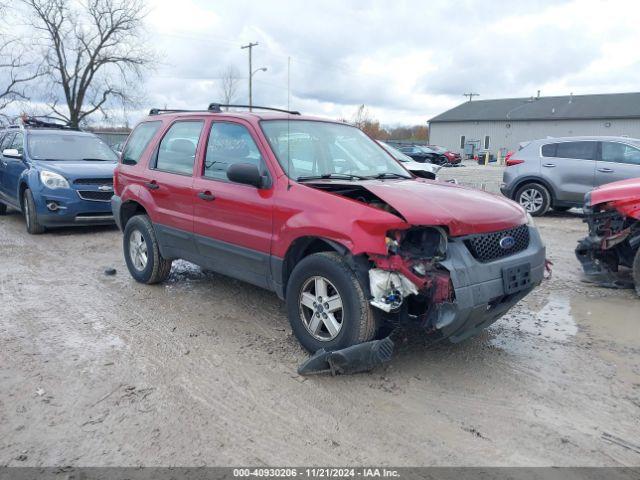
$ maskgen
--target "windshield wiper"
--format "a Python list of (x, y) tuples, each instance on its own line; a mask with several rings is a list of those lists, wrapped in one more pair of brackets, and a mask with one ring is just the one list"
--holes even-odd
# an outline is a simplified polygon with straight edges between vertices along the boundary
[(368, 178), (380, 179), (389, 178), (398, 178), (407, 179), (411, 178), (404, 175), (392, 172), (384, 172)]
[(369, 177), (362, 176), (353, 174), (335, 173), (328, 173), (328, 174), (309, 176), (303, 176), (296, 178), (296, 181), (303, 181), (325, 179), (339, 179), (354, 180), (352, 179), (365, 180), (369, 178)]
[(83, 158), (82, 161), (112, 161), (112, 160), (100, 158)]

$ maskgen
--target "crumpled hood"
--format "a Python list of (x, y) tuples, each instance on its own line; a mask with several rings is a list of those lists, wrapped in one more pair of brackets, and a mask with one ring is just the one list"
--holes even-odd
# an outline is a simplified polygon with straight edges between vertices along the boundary
[(598, 187), (587, 194), (587, 201), (588, 207), (610, 202), (614, 208), (624, 215), (635, 218), (640, 219), (640, 177), (626, 180), (615, 182)]
[(41, 170), (49, 170), (58, 173), (71, 180), (82, 178), (91, 178), (112, 177), (114, 170), (117, 165), (117, 162), (101, 161), (42, 161), (37, 163)]
[(500, 196), (448, 183), (418, 179), (414, 180), (369, 181), (361, 183), (364, 187), (393, 207), (412, 225), (423, 225), (444, 226), (448, 228), (450, 235), (457, 236), (498, 231), (508, 229), (526, 223), (527, 219), (525, 211), (514, 202)]

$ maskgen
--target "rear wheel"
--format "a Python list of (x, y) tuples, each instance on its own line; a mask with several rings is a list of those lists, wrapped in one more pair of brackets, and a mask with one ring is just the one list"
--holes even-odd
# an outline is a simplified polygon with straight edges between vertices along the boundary
[(633, 266), (633, 276), (635, 287), (636, 292), (640, 297), (640, 248), (639, 248), (636, 253)]
[(123, 237), (123, 247), (125, 260), (129, 271), (133, 278), (140, 283), (151, 284), (159, 283), (167, 279), (171, 269), (172, 261), (164, 259), (161, 255), (156, 235), (150, 220), (147, 215), (136, 215), (129, 220), (125, 227)]
[(362, 287), (355, 274), (347, 264), (343, 257), (334, 252), (322, 252), (305, 257), (294, 269), (288, 282), (286, 299), (288, 315), (293, 332), (303, 347), (310, 352), (314, 352), (322, 348), (333, 351), (374, 339), (377, 328), (376, 317)]
[(27, 188), (23, 193), (23, 211), (27, 230), (29, 234), (42, 234), (45, 230), (44, 226), (39, 223), (38, 216), (36, 209), (35, 202), (31, 190)]
[(543, 185), (536, 183), (530, 183), (521, 187), (517, 192), (514, 199), (530, 214), (533, 216), (542, 216), (550, 209), (551, 198), (548, 190)]

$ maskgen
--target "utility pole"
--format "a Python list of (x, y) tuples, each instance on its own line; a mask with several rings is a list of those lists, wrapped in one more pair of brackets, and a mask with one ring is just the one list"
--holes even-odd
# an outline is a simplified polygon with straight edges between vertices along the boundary
[(462, 95), (469, 98), (469, 100), (467, 101), (471, 102), (473, 97), (475, 96), (479, 96), (479, 94), (477, 93), (465, 93)]
[(241, 49), (248, 49), (249, 71), (249, 110), (252, 111), (252, 77), (253, 73), (252, 66), (252, 47), (258, 46), (258, 42), (252, 43), (251, 42), (246, 45), (241, 46)]

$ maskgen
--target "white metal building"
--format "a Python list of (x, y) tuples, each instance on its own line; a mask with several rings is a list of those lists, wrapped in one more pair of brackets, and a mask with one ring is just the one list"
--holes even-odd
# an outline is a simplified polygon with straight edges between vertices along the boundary
[(495, 152), (499, 150), (516, 150), (520, 142), (549, 137), (588, 135), (626, 136), (640, 139), (640, 93), (621, 93), (616, 94), (578, 95), (468, 101), (431, 119), (429, 123), (429, 142), (455, 151), (488, 150)]

